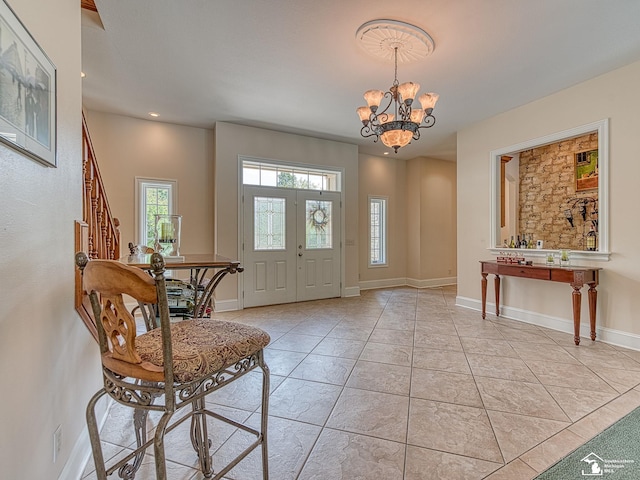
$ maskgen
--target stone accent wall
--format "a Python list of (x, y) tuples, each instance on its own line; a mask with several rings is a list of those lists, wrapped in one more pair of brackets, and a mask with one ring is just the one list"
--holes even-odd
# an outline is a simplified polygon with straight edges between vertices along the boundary
[[(564, 214), (564, 210), (571, 207), (569, 200), (579, 198), (594, 198), (597, 206), (598, 189), (576, 192), (576, 187), (574, 157), (575, 153), (598, 148), (598, 134), (593, 133), (521, 152), (519, 167), (520, 184), (519, 189), (519, 215), (520, 235), (525, 234), (528, 241), (531, 234), (534, 240), (543, 240), (545, 249), (567, 248), (577, 250), (585, 250), (584, 236), (589, 230), (590, 216), (585, 223), (577, 209), (573, 208), (574, 228), (571, 227)], [(593, 204), (589, 204), (588, 211), (593, 210)]]

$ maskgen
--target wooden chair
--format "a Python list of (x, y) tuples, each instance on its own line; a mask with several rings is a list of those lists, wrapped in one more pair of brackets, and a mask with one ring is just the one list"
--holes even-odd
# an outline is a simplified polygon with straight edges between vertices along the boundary
[[(164, 273), (164, 260), (160, 254), (154, 253), (151, 260), (152, 275), (114, 260), (89, 260), (84, 253), (77, 253), (75, 262), (82, 271), (83, 286), (90, 298), (98, 330), (104, 385), (89, 401), (86, 414), (97, 478), (103, 480), (117, 470), (122, 479), (133, 479), (147, 448), (153, 443), (157, 480), (167, 479), (164, 446), (164, 435), (187, 419), (191, 420), (191, 440), (205, 478), (220, 479), (256, 447), (261, 446), (263, 479), (268, 480), (267, 426), (269, 385), (269, 370), (264, 361), (263, 349), (270, 341), (269, 335), (260, 329), (238, 323), (204, 319), (193, 319), (170, 323)], [(257, 368), (262, 369), (262, 402), (261, 425), (259, 431), (226, 418), (206, 409), (205, 396)], [(105, 465), (95, 411), (96, 402), (106, 394), (121, 404), (133, 407), (136, 427), (137, 449), (110, 467)], [(226, 466), (214, 472), (208, 434), (207, 416), (223, 421), (255, 435), (257, 439)], [(128, 295), (145, 304), (156, 304), (159, 327), (142, 334), (137, 334), (135, 320), (124, 304), (123, 295)], [(146, 440), (146, 416), (149, 411), (163, 411), (152, 440)], [(190, 411), (171, 424), (173, 414), (189, 405)]]

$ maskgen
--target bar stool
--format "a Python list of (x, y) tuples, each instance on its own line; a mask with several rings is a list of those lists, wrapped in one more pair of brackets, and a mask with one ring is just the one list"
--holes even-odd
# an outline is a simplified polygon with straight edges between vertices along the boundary
[[(114, 260), (90, 260), (81, 252), (76, 255), (76, 263), (83, 274), (83, 287), (90, 297), (98, 332), (104, 385), (89, 401), (86, 414), (97, 478), (103, 480), (117, 470), (120, 477), (127, 480), (133, 479), (147, 448), (153, 444), (157, 480), (167, 480), (164, 444), (164, 436), (187, 419), (191, 420), (191, 442), (205, 478), (220, 479), (252, 451), (260, 445), (262, 453), (263, 480), (268, 480), (267, 428), (269, 384), (269, 370), (264, 361), (263, 349), (270, 341), (269, 335), (260, 329), (242, 324), (208, 319), (192, 319), (171, 323), (164, 275), (165, 267), (163, 257), (156, 252), (151, 257), (152, 275)], [(256, 430), (210, 411), (204, 403), (207, 395), (227, 385), (256, 368), (262, 371), (262, 405), (260, 430)], [(96, 402), (105, 395), (134, 410), (137, 449), (109, 467), (105, 465), (95, 411)], [(207, 421), (208, 417), (223, 421), (256, 436), (255, 441), (239, 454), (227, 465), (214, 472)], [(125, 306), (123, 295), (129, 295), (139, 302), (156, 305), (159, 327), (142, 334), (137, 334), (135, 319)], [(146, 440), (146, 417), (149, 411), (161, 411), (161, 416), (152, 439)], [(190, 411), (171, 423), (174, 413), (190, 405)]]

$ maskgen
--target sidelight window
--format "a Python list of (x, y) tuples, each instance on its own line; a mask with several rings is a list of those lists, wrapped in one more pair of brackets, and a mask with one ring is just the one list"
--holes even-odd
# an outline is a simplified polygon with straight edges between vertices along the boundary
[(380, 197), (370, 197), (369, 202), (370, 236), (370, 266), (381, 266), (387, 264), (387, 240), (386, 236), (387, 210), (387, 199)]

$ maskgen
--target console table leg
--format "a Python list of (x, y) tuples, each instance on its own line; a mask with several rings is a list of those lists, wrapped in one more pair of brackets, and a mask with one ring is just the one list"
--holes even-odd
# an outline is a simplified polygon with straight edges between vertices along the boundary
[(574, 341), (577, 346), (580, 342), (580, 320), (581, 298), (580, 286), (574, 286), (573, 289), (572, 299), (573, 307), (574, 333)]
[(481, 287), (482, 295), (482, 318), (485, 319), (486, 317), (486, 305), (487, 283), (487, 273), (482, 273)]
[(590, 284), (589, 287), (588, 296), (590, 319), (590, 332), (591, 340), (595, 342), (596, 336), (596, 331), (595, 327), (596, 323), (596, 317), (597, 295), (596, 284)]
[(499, 304), (500, 306), (500, 279), (499, 275), (496, 274), (494, 279), (495, 293), (495, 298), (496, 316), (500, 316), (499, 308), (500, 310)]

